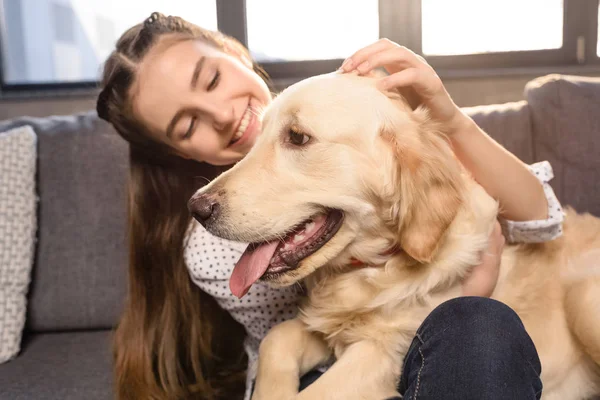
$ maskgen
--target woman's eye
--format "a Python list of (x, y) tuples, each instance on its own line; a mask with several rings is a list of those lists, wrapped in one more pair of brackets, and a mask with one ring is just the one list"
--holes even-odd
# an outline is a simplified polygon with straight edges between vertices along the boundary
[(304, 145), (309, 142), (310, 138), (311, 137), (307, 135), (296, 131), (292, 129), (290, 129), (288, 134), (289, 136), (289, 141), (293, 144), (297, 146), (301, 146)]
[(213, 78), (210, 82), (207, 88), (208, 91), (210, 91), (214, 89), (218, 84), (220, 79), (220, 73), (217, 69)]
[(197, 122), (197, 118), (195, 117), (193, 117), (190, 122), (190, 124), (188, 129), (186, 133), (184, 134), (183, 139), (187, 139), (190, 138), (195, 128), (196, 122)]

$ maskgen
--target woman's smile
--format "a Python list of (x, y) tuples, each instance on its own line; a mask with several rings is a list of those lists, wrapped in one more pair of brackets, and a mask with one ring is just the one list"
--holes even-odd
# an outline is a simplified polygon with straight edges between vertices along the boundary
[(247, 142), (253, 144), (256, 137), (260, 129), (260, 123), (256, 109), (255, 111), (251, 105), (248, 105), (237, 127), (228, 147), (234, 149), (242, 148)]

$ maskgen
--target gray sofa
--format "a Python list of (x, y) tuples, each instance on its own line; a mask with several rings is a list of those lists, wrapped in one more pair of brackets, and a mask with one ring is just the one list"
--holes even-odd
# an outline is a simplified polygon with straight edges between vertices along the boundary
[[(29, 295), (27, 323), (21, 353), (17, 358), (0, 366), (0, 400), (42, 399), (47, 400), (93, 400), (114, 398), (110, 348), (111, 332), (121, 311), (126, 289), (126, 209), (127, 148), (123, 141), (92, 112), (79, 115), (38, 119), (25, 117), (0, 123), (0, 132), (24, 124), (32, 125), (38, 136), (38, 191), (40, 198), (36, 255)], [(554, 167), (555, 175), (552, 185), (562, 203), (600, 216), (600, 79), (583, 78), (553, 75), (531, 81), (525, 89), (526, 101), (465, 109), (485, 130), (526, 163), (548, 159)]]

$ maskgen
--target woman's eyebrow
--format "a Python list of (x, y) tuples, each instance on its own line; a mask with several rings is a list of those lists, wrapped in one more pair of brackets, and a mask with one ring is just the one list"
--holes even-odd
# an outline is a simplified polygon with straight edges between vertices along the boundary
[(205, 60), (205, 57), (203, 56), (202, 55), (196, 64), (192, 75), (191, 82), (191, 88), (193, 89), (195, 88), (202, 68)]

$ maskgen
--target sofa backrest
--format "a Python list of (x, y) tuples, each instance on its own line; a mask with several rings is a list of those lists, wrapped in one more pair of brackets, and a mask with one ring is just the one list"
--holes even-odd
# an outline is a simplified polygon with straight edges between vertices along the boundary
[(550, 75), (533, 80), (528, 83), (525, 90), (525, 96), (529, 105), (533, 131), (532, 137), (534, 156), (535, 160), (548, 160), (552, 164), (555, 176), (552, 185), (558, 198), (563, 205), (569, 205), (581, 212), (589, 212), (600, 217), (600, 78), (581, 77), (560, 75)]
[(555, 177), (550, 183), (563, 206), (570, 206), (581, 212), (589, 212), (600, 217), (600, 78), (582, 77), (552, 74), (532, 80), (525, 86), (525, 101), (496, 105), (464, 108), (465, 112), (473, 118), (477, 124), (501, 144), (526, 163), (548, 160), (552, 165)]
[(46, 118), (24, 118), (0, 122), (0, 131), (21, 125), (31, 125), (38, 136), (37, 190), (39, 195), (37, 244), (32, 279), (29, 291), (27, 328), (34, 331), (107, 328), (113, 327), (121, 312), (126, 286), (126, 186), (128, 161), (126, 144), (107, 124), (97, 118), (94, 112), (77, 115)]
[(499, 143), (511, 152), (525, 163), (532, 163), (534, 159), (531, 122), (529, 108), (526, 101), (521, 101), (503, 104), (480, 106), (463, 108), (466, 114), (470, 115), (479, 126)]

